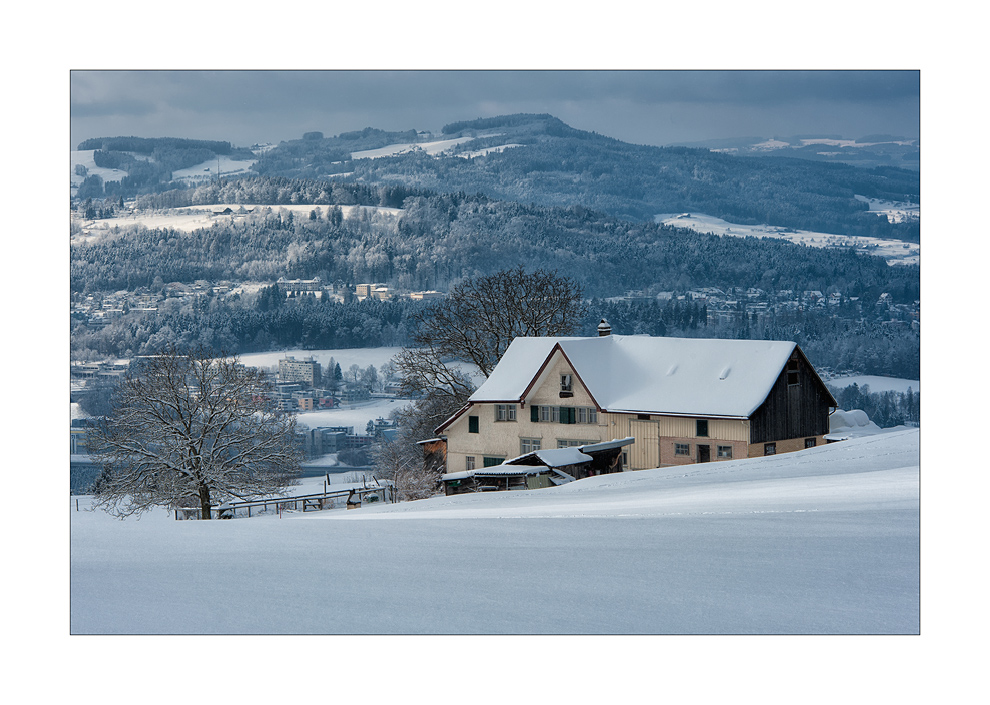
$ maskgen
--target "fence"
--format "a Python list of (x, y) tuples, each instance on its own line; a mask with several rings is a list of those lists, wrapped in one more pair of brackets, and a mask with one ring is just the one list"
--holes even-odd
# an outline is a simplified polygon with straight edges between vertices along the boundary
[[(360, 506), (365, 502), (381, 501), (387, 503), (395, 503), (395, 489), (390, 485), (380, 485), (375, 487), (350, 489), (290, 497), (280, 497), (227, 503), (211, 507), (215, 518), (226, 519), (241, 517), (251, 517), (253, 512), (258, 514), (270, 511), (281, 513), (287, 511), (319, 511), (347, 506)], [(175, 508), (175, 520), (200, 519), (202, 510), (198, 507)]]

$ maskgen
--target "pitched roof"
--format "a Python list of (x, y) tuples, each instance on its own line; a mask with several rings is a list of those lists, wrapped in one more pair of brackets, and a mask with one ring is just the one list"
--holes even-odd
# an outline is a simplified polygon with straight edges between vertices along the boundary
[(537, 388), (553, 353), (559, 348), (601, 410), (615, 412), (667, 414), (696, 416), (748, 417), (762, 404), (796, 346), (794, 342), (677, 338), (611, 335), (583, 338), (518, 337), (513, 341), (488, 380), (470, 397), (469, 402), (522, 402)]

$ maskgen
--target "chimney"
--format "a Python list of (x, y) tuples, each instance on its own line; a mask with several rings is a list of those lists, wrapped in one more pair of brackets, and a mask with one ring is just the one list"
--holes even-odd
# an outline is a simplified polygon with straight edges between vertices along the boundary
[(597, 328), (599, 337), (609, 336), (611, 333), (611, 327), (607, 320), (603, 318)]

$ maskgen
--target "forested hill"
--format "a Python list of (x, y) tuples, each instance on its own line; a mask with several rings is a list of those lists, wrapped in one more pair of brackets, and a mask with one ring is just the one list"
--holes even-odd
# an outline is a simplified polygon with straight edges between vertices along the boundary
[(857, 195), (880, 200), (920, 202), (920, 181), (918, 172), (890, 167), (867, 169), (846, 165), (776, 157), (738, 157), (702, 149), (633, 145), (594, 133), (575, 129), (549, 115), (513, 115), (448, 124), (439, 135), (429, 136), (368, 130), (341, 136), (285, 142), (261, 156), (254, 169), (261, 174), (319, 178), (335, 172), (346, 173), (345, 179), (371, 184), (398, 184), (444, 192), (482, 193), (496, 199), (550, 206), (579, 205), (625, 219), (646, 221), (658, 213), (701, 212), (745, 225), (762, 223), (801, 229), (919, 241), (919, 223), (892, 223), (870, 212)]
[[(628, 290), (654, 287), (683, 290), (703, 286), (806, 290), (835, 288), (847, 295), (875, 299), (885, 292), (901, 303), (918, 299), (919, 268), (890, 266), (882, 259), (844, 250), (796, 246), (785, 241), (711, 236), (648, 222), (628, 222), (579, 207), (555, 208), (492, 200), (482, 195), (431, 194), (398, 187), (379, 187), (262, 177), (241, 179), (142, 197), (135, 203), (140, 210), (153, 210), (211, 203), (273, 204), (235, 220), (218, 220), (209, 228), (187, 233), (127, 226), (91, 243), (80, 242), (72, 248), (70, 279), (73, 291), (110, 291), (150, 285), (157, 275), (165, 281), (229, 280), (321, 277), (324, 281), (375, 281), (410, 290), (446, 289), (461, 278), (517, 265), (548, 268), (576, 278), (588, 296), (617, 296)], [(373, 207), (361, 217), (343, 220), (334, 204), (351, 204), (402, 209), (399, 219), (375, 220)], [(279, 204), (314, 204), (309, 217), (296, 217), (277, 208)]]
[[(385, 131), (373, 128), (327, 137), (316, 131), (256, 153), (252, 170), (263, 176), (354, 182), (370, 186), (388, 186), (444, 193), (480, 193), (494, 199), (546, 206), (581, 206), (627, 220), (644, 221), (659, 213), (701, 212), (741, 224), (767, 224), (806, 230), (919, 241), (920, 223), (893, 223), (867, 210), (867, 204), (854, 197), (920, 203), (920, 183), (917, 171), (889, 167), (863, 168), (847, 165), (777, 157), (741, 157), (695, 148), (633, 145), (592, 132), (574, 129), (553, 116), (522, 114), (450, 123), (438, 134)], [(125, 149), (145, 148), (154, 141), (135, 145), (120, 141), (136, 138), (109, 138), (98, 141), (103, 161), (124, 164), (121, 168), (150, 169), (146, 161), (127, 159)], [(105, 191), (127, 197), (170, 188), (164, 183), (132, 179), (126, 190), (110, 182)], [(168, 145), (170, 157), (178, 147), (188, 152), (188, 145)], [(226, 143), (216, 143), (211, 149), (225, 149)]]

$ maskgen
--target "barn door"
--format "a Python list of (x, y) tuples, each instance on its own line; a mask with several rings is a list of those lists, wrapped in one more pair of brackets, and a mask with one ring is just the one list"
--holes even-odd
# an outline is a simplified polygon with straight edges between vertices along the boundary
[(701, 463), (708, 462), (711, 460), (710, 455), (710, 445), (704, 445), (700, 444), (697, 446), (698, 452), (698, 462)]
[(637, 420), (630, 420), (630, 435), (634, 437), (636, 441), (629, 448), (629, 461), (630, 469), (649, 469), (658, 467), (660, 462), (659, 443), (659, 425), (657, 421)]

